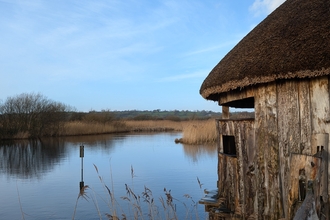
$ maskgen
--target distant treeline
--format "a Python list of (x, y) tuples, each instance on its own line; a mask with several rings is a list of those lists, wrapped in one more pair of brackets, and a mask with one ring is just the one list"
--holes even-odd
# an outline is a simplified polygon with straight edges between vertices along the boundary
[(206, 119), (218, 117), (222, 114), (221, 113), (209, 111), (202, 111), (174, 110), (170, 111), (157, 109), (158, 110), (149, 111), (145, 110), (145, 111), (134, 110), (124, 111), (116, 111), (112, 112), (116, 115), (117, 118), (122, 119), (144, 120), (170, 120), (174, 121), (187, 120), (193, 120)]
[(96, 121), (101, 122), (99, 121), (122, 120), (136, 120), (140, 121), (147, 120), (169, 120), (173, 121), (194, 120), (203, 120), (211, 118), (216, 118), (221, 116), (221, 113), (214, 112), (210, 111), (180, 111), (176, 110), (170, 111), (155, 110), (151, 111), (143, 110), (145, 111), (135, 110), (116, 111), (106, 110), (102, 110), (100, 111), (78, 112), (68, 112), (69, 117), (72, 120), (85, 120), (88, 118), (89, 121)]
[[(212, 118), (221, 118), (222, 114), (223, 113), (210, 111), (201, 110), (203, 111), (174, 110), (170, 111), (157, 109), (152, 111), (146, 110), (140, 111), (142, 110), (136, 110), (114, 111), (107, 110), (97, 111), (89, 111), (88, 113), (84, 112), (71, 112), (71, 118), (75, 120), (81, 120), (86, 117), (91, 118), (102, 118), (106, 115), (108, 119), (123, 120), (169, 120), (173, 121), (194, 120), (206, 120)], [(249, 112), (245, 111), (243, 112), (233, 112), (229, 114), (231, 118), (254, 118), (254, 112)], [(104, 118), (100, 120), (105, 120)]]
[[(149, 111), (145, 110), (145, 111), (134, 110), (124, 111), (113, 111), (114, 114), (116, 118), (121, 119), (144, 120), (170, 120), (174, 121), (187, 120), (204, 120), (212, 118), (220, 118), (222, 114), (219, 112), (207, 111), (203, 110), (201, 111), (175, 110), (171, 111), (156, 109), (158, 110)], [(232, 118), (239, 118), (254, 117), (254, 112), (232, 112), (231, 115)]]
[[(40, 94), (30, 93), (31, 94), (24, 93), (13, 97), (8, 97), (5, 101), (0, 103), (0, 139), (13, 138), (36, 138), (46, 136), (59, 136), (65, 133), (65, 127), (68, 123), (77, 122), (86, 123), (91, 129), (92, 125), (99, 124), (104, 126), (109, 125), (117, 127), (123, 124), (125, 120), (134, 120), (138, 121), (149, 120), (167, 120), (174, 121), (197, 120), (206, 120), (212, 118), (220, 118), (222, 113), (209, 111), (181, 111), (177, 110), (169, 111), (159, 109), (150, 111), (131, 110), (125, 111), (115, 111), (107, 110), (83, 112), (78, 112), (72, 107), (59, 102), (53, 101)], [(240, 118), (253, 117), (254, 112), (234, 112), (230, 114), (232, 118)]]

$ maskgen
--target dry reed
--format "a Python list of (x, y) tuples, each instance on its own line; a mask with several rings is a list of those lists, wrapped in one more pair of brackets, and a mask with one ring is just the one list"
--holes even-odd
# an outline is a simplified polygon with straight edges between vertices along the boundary
[[(74, 121), (66, 122), (60, 130), (58, 134), (60, 136), (74, 136), (87, 135), (104, 134), (128, 132), (183, 132), (183, 137), (178, 140), (174, 141), (179, 142), (186, 144), (198, 144), (213, 143), (217, 140), (216, 129), (214, 119), (210, 119), (208, 120), (192, 120), (182, 121), (160, 120), (145, 120), (141, 121), (133, 120), (121, 120), (113, 121), (105, 123), (90, 121)], [(24, 139), (29, 138), (29, 132), (19, 132), (11, 138), (13, 139)]]
[(193, 121), (187, 126), (183, 127), (183, 136), (181, 140), (179, 140), (183, 143), (190, 144), (195, 144), (212, 143), (216, 142), (217, 138), (217, 135), (215, 121), (210, 119), (211, 120), (201, 121)]
[(188, 121), (180, 121), (160, 120), (145, 120), (141, 121), (133, 120), (125, 120), (124, 122), (131, 132), (132, 131), (151, 131), (149, 132), (156, 131), (182, 131), (183, 128), (187, 122)]
[(61, 136), (81, 135), (102, 134), (111, 133), (124, 132), (128, 131), (128, 129), (125, 124), (120, 122), (110, 123), (102, 124), (104, 123), (86, 122), (79, 121), (75, 121), (73, 122), (69, 122), (65, 123), (63, 131), (61, 132)]
[[(181, 203), (185, 208), (186, 210), (184, 219), (192, 219), (194, 213), (196, 216), (195, 220), (199, 219), (197, 208), (198, 203), (193, 200), (192, 197), (187, 194), (184, 195), (184, 197), (190, 199), (193, 205), (191, 209), (185, 203), (178, 200), (171, 195), (171, 191), (164, 188), (165, 198), (162, 196), (160, 196), (159, 201), (161, 206), (157, 205), (155, 200), (150, 189), (144, 186), (144, 190), (140, 195), (134, 192), (133, 187), (131, 187), (127, 184), (125, 184), (126, 190), (126, 196), (119, 197), (123, 200), (127, 202), (129, 207), (128, 212), (130, 213), (125, 213), (124, 211), (117, 202), (114, 194), (112, 174), (111, 177), (111, 190), (107, 185), (102, 178), (99, 173), (98, 167), (94, 164), (95, 169), (99, 179), (102, 185), (105, 190), (105, 194), (108, 195), (108, 199), (103, 199), (104, 202), (106, 202), (109, 209), (109, 213), (104, 214), (107, 218), (113, 220), (142, 219), (158, 220), (162, 219), (167, 220), (178, 220), (176, 206), (175, 202)], [(92, 189), (88, 186), (83, 186), (78, 195), (74, 209), (74, 212), (72, 218), (74, 220), (79, 199), (82, 198), (88, 200), (90, 197), (86, 194), (88, 194), (87, 189)], [(135, 176), (134, 171), (132, 166), (131, 169), (132, 186), (134, 186), (133, 180)], [(97, 204), (96, 207), (100, 219), (103, 219)], [(97, 199), (92, 196), (94, 204), (95, 204)], [(203, 184), (202, 185), (197, 177), (200, 188)]]
[(61, 131), (61, 136), (85, 135), (100, 134), (114, 133), (125, 132), (165, 132), (169, 131), (182, 132), (184, 137), (180, 139), (180, 142), (187, 144), (198, 144), (213, 143), (217, 140), (215, 121), (212, 119), (209, 120), (197, 120), (181, 121), (159, 120), (146, 120), (142, 121), (130, 120), (117, 121), (110, 123), (80, 122), (82, 121), (68, 122), (66, 123), (62, 132)]

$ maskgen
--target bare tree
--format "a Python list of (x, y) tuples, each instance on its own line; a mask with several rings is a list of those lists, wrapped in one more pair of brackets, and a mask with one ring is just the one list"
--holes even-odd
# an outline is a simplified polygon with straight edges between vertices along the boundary
[(64, 120), (65, 120), (66, 112), (71, 109), (70, 107), (58, 102), (55, 102), (38, 93), (39, 94), (31, 93), (25, 93), (12, 97), (8, 97), (4, 103), (0, 104), (0, 129), (2, 137), (12, 137), (21, 132), (23, 133), (26, 132), (30, 137), (53, 136), (58, 135)]

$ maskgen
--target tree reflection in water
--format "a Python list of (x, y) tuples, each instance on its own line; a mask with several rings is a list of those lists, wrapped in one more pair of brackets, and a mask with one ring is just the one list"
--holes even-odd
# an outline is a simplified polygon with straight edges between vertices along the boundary
[[(81, 136), (57, 138), (44, 138), (37, 140), (4, 141), (0, 142), (0, 173), (3, 173), (24, 179), (33, 178), (41, 178), (44, 173), (49, 172), (53, 169), (54, 165), (58, 164), (66, 157), (68, 146), (78, 146), (83, 145), (90, 150), (97, 150), (101, 149), (107, 153), (110, 153), (114, 148), (114, 140), (118, 143), (125, 140), (130, 135), (92, 135), (90, 136)], [(198, 162), (199, 159), (210, 156), (211, 157), (216, 153), (216, 145), (189, 145), (183, 144), (183, 148), (185, 155), (192, 159), (193, 162)]]
[(8, 175), (13, 175), (19, 178), (25, 179), (34, 177), (40, 178), (43, 173), (47, 172), (52, 169), (54, 165), (58, 163), (64, 155), (64, 144), (58, 139), (50, 138), (52, 139), (38, 140), (29, 140), (11, 141), (1, 142), (0, 149), (0, 172), (5, 173)]
[(113, 135), (94, 135), (90, 136), (69, 137), (59, 138), (44, 138), (36, 140), (0, 141), (0, 173), (4, 173), (7, 175), (11, 175), (21, 179), (36, 178), (41, 178), (44, 173), (49, 172), (53, 169), (54, 165), (59, 164), (61, 160), (65, 158), (67, 154), (68, 146), (76, 146), (78, 147), (82, 144), (91, 149), (96, 150), (100, 148), (106, 151), (110, 151), (113, 146)]

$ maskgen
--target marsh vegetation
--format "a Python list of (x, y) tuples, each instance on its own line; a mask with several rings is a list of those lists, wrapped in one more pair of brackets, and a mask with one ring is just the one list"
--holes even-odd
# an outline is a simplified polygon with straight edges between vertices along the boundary
[[(206, 111), (177, 111), (179, 110), (167, 111), (156, 110), (150, 111), (140, 111), (136, 110), (126, 111), (113, 111), (107, 110), (83, 112), (78, 112), (72, 107), (59, 102), (55, 102), (40, 94), (30, 93), (24, 93), (13, 97), (9, 97), (2, 103), (0, 103), (0, 139), (18, 139), (50, 137), (86, 135), (131, 132), (154, 132), (175, 131), (182, 132), (183, 136), (181, 142), (190, 144), (211, 143), (216, 140), (215, 124), (214, 119), (221, 117), (221, 113)], [(234, 117), (242, 117), (252, 113), (246, 112), (232, 113)]]

